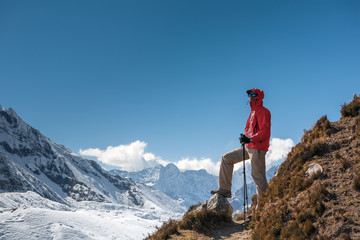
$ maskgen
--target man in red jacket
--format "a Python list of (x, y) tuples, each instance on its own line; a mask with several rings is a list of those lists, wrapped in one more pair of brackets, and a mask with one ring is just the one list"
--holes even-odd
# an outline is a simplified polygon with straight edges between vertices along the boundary
[[(245, 136), (240, 138), (240, 142), (245, 144), (245, 158), (251, 160), (252, 177), (257, 187), (257, 195), (258, 201), (260, 196), (266, 189), (268, 184), (266, 179), (265, 158), (266, 153), (269, 147), (271, 120), (271, 115), (269, 110), (263, 106), (264, 91), (254, 88), (247, 91), (251, 109), (245, 128)], [(219, 189), (211, 191), (211, 194), (219, 194), (229, 198), (231, 197), (231, 186), (234, 164), (243, 161), (243, 150), (242, 147), (222, 155), (219, 177)]]

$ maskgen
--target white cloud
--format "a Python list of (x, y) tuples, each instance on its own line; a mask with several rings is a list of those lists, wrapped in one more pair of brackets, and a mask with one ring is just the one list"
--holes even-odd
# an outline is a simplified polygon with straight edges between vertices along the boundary
[(91, 148), (84, 150), (80, 149), (80, 153), (81, 155), (92, 156), (99, 157), (101, 155), (102, 151), (100, 149), (96, 148), (97, 149)]
[(152, 153), (145, 153), (143, 156), (146, 161), (152, 161), (157, 159), (157, 157)]
[(128, 145), (121, 145), (114, 147), (110, 146), (105, 150), (101, 150), (97, 148), (93, 149), (93, 148), (82, 150), (80, 150), (80, 154), (86, 156), (90, 156), (97, 157), (98, 160), (106, 164), (119, 167), (123, 170), (130, 171), (139, 171), (143, 169), (147, 164), (144, 158), (144, 150), (147, 145), (147, 143), (138, 140)]
[(197, 170), (204, 169), (209, 173), (214, 175), (218, 175), (220, 167), (220, 161), (216, 163), (215, 163), (209, 158), (204, 158), (199, 160), (195, 158), (192, 159), (186, 158), (174, 163), (181, 171), (190, 170)]
[(291, 150), (294, 145), (294, 143), (292, 139), (288, 138), (289, 139), (272, 138), (270, 144), (269, 150), (266, 155), (266, 162), (267, 168), (272, 166), (275, 163), (280, 160), (283, 160)]
[[(107, 147), (104, 151), (98, 148), (91, 148), (83, 150), (80, 150), (80, 154), (84, 156), (89, 156), (96, 157), (100, 161), (108, 165), (119, 167), (123, 170), (130, 171), (140, 171), (145, 168), (154, 166), (158, 164), (165, 166), (171, 162), (164, 160), (159, 156), (158, 156), (153, 153), (145, 152), (145, 148), (147, 147), (147, 143), (138, 140), (127, 145), (120, 145), (115, 147), (111, 146)], [(209, 158), (199, 158), (201, 159), (193, 158), (183, 158), (177, 162), (173, 162), (181, 171), (190, 170), (198, 170), (203, 169), (209, 173), (218, 176), (220, 167), (220, 159), (216, 163)], [(278, 161), (283, 160), (294, 145), (294, 142), (290, 139), (286, 139), (272, 138), (268, 152), (266, 156), (266, 164), (268, 169), (270, 167)], [(234, 171), (238, 169), (243, 165), (237, 163), (234, 167)]]

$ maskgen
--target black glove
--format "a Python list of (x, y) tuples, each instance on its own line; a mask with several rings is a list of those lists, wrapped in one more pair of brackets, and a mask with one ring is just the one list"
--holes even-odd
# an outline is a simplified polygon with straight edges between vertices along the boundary
[(241, 135), (241, 137), (239, 139), (241, 144), (246, 144), (251, 142), (252, 140), (252, 139), (245, 136), (246, 135)]

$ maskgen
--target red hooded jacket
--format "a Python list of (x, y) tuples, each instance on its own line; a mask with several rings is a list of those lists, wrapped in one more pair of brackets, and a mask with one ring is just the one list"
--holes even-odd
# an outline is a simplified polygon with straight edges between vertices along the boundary
[(251, 110), (245, 128), (245, 135), (253, 140), (245, 146), (249, 147), (248, 148), (268, 151), (271, 129), (271, 115), (269, 110), (263, 106), (264, 91), (254, 88), (250, 89), (258, 94), (258, 95), (254, 101), (250, 102)]

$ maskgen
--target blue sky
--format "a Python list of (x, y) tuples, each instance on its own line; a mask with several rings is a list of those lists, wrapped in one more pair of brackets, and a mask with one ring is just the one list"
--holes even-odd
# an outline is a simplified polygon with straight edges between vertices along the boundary
[(157, 155), (166, 161), (175, 162), (185, 158), (196, 159), (207, 158), (214, 162), (219, 161), (222, 154), (239, 146), (238, 137), (243, 131), (250, 109), (245, 91), (254, 87), (263, 89), (265, 93), (264, 105), (272, 112), (272, 137), (284, 139), (290, 138), (296, 143), (300, 140), (304, 129), (308, 129), (325, 113), (332, 122), (340, 118), (340, 104), (351, 101), (353, 94), (360, 92), (360, 1), (315, 1), (143, 1), (80, 1), (0, 1), (0, 104), (7, 108), (11, 107), (27, 122), (55, 142), (63, 144), (76, 153), (81, 149), (97, 148), (103, 150), (110, 146), (129, 145), (140, 141), (143, 151)]

